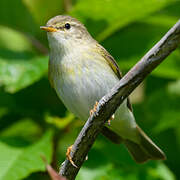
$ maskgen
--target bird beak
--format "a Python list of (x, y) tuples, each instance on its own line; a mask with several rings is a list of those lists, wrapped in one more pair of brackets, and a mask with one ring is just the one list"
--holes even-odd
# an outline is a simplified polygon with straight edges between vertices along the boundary
[(46, 26), (40, 26), (40, 29), (44, 30), (48, 32), (57, 32), (57, 29), (52, 27)]

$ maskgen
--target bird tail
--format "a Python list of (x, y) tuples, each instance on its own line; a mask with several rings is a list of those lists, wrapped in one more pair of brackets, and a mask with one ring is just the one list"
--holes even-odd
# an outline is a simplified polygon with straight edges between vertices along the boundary
[(166, 159), (166, 157), (162, 150), (152, 142), (152, 140), (142, 131), (140, 127), (137, 126), (137, 131), (139, 135), (140, 139), (140, 143), (136, 143), (132, 141), (127, 139), (123, 140), (123, 142), (126, 146), (128, 150), (132, 156), (134, 160), (138, 163), (143, 163), (149, 160), (162, 160)]
[(125, 144), (127, 148), (134, 160), (138, 163), (143, 163), (149, 160), (165, 160), (166, 158), (166, 157), (162, 150), (156, 145), (152, 141), (143, 131), (140, 127), (137, 126), (137, 133), (140, 140), (139, 139), (139, 143), (137, 143), (131, 140), (122, 138), (121, 136), (110, 129), (108, 127), (104, 126), (101, 132), (105, 136), (114, 143), (116, 144), (120, 144), (121, 143)]

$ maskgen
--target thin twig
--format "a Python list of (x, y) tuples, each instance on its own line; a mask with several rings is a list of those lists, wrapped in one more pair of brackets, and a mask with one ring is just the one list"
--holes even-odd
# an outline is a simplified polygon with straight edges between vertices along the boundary
[(24, 35), (27, 40), (31, 43), (34, 48), (38, 50), (41, 54), (46, 55), (48, 54), (48, 48), (45, 47), (39, 40), (29, 33), (22, 31), (18, 28), (15, 28), (15, 30)]
[(25, 33), (24, 34), (26, 37), (31, 43), (41, 54), (46, 55), (48, 54), (48, 48), (47, 48), (37, 39), (33, 36), (29, 34)]
[(97, 111), (92, 115), (91, 115), (79, 134), (73, 146), (73, 149), (70, 154), (74, 162), (79, 168), (76, 168), (67, 160), (61, 165), (60, 174), (64, 176), (69, 180), (74, 180), (85, 159), (97, 136), (101, 130), (104, 124), (112, 115), (118, 107), (140, 83), (144, 80), (146, 76), (160, 64), (171, 52), (177, 48), (180, 43), (180, 19), (167, 33), (139, 62), (127, 73), (111, 91), (100, 100), (97, 107)]
[(64, 9), (66, 13), (69, 12), (72, 8), (72, 0), (63, 0), (64, 5)]
[(56, 172), (52, 167), (53, 166), (49, 165), (47, 160), (44, 155), (41, 155), (42, 160), (43, 160), (46, 167), (46, 169), (48, 173), (52, 180), (68, 180), (64, 177), (63, 177)]

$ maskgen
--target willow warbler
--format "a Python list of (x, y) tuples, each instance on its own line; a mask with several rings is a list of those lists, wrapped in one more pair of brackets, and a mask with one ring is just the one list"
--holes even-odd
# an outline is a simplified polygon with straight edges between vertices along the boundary
[[(46, 26), (41, 26), (41, 28), (47, 32), (50, 50), (49, 71), (49, 79), (52, 86), (55, 90), (57, 94), (67, 108), (79, 118), (83, 120), (87, 120), (89, 116), (89, 111), (93, 108), (94, 104), (110, 91), (113, 86), (121, 79), (121, 73), (116, 62), (110, 54), (95, 40), (91, 36), (83, 24), (74, 18), (60, 15), (53, 18), (48, 21)], [(110, 125), (106, 124), (102, 131), (102, 133), (114, 142), (119, 143), (121, 142), (125, 144), (127, 148), (136, 162), (141, 163), (151, 159), (156, 160), (165, 159), (165, 155), (140, 128), (136, 123), (130, 104), (129, 99), (126, 99), (116, 111)]]

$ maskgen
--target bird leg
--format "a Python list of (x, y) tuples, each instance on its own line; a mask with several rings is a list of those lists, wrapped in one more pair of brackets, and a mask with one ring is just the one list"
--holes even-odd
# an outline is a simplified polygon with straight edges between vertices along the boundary
[[(96, 112), (98, 104), (98, 102), (96, 101), (94, 106), (93, 109), (90, 110), (90, 116), (95, 112)], [(114, 113), (108, 121), (108, 125), (110, 126), (111, 122), (112, 119), (113, 121), (114, 117)]]
[(90, 115), (92, 115), (95, 111), (96, 113), (98, 103), (97, 100), (93, 108), (93, 109), (90, 110)]
[(73, 151), (72, 147), (73, 149), (73, 145), (69, 146), (67, 149), (66, 156), (67, 158), (74, 167), (78, 168), (73, 161), (70, 155), (71, 151)]
[(112, 120), (114, 120), (114, 116), (115, 118), (114, 113), (108, 121), (108, 125), (110, 126)]

